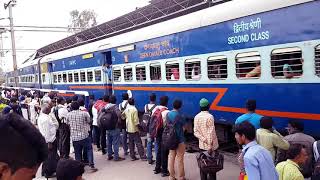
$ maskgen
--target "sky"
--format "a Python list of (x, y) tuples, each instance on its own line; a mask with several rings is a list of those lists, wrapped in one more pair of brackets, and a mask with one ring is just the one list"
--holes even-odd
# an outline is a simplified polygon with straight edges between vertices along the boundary
[[(125, 0), (123, 1), (117, 0), (46, 0), (17, 0), (17, 5), (13, 9), (13, 20), (15, 26), (52, 26), (67, 27), (70, 23), (70, 12), (75, 9), (80, 10), (90, 9), (95, 11), (97, 15), (97, 22), (100, 24), (120, 16), (129, 12), (133, 11), (138, 7), (142, 7), (148, 4), (149, 0)], [(15, 31), (16, 49), (37, 49), (73, 34), (68, 33), (46, 32), (27, 32)], [(5, 57), (0, 57), (1, 68), (7, 71), (12, 69), (12, 55), (10, 50), (9, 52), (5, 52)], [(1, 20), (1, 18), (7, 18), (9, 15), (9, 11), (3, 8), (3, 4), (9, 2), (9, 0), (0, 0), (0, 26), (9, 26), (9, 19)], [(31, 55), (34, 51), (22, 52), (17, 50), (17, 58), (18, 66)], [(11, 40), (9, 31), (3, 35), (3, 49), (11, 49)]]

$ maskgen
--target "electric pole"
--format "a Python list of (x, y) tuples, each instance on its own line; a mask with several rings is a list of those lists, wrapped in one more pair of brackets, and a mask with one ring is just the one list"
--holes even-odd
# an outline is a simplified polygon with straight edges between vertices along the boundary
[(16, 55), (15, 40), (13, 24), (12, 7), (16, 5), (16, 0), (11, 0), (6, 4), (4, 4), (4, 8), (7, 9), (8, 7), (9, 12), (10, 28), (11, 37), (12, 47), (13, 66), (14, 72), (15, 82), (15, 86), (18, 87), (18, 77), (17, 66)]

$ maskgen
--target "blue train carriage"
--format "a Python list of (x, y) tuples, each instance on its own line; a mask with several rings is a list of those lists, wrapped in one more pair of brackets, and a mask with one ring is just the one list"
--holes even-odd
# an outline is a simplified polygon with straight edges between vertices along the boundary
[[(257, 112), (265, 116), (271, 116), (275, 118), (277, 128), (284, 129), (289, 119), (299, 119), (305, 122), (306, 132), (320, 138), (319, 128), (320, 112), (318, 108), (320, 100), (318, 92), (320, 71), (320, 49), (319, 32), (320, 24), (317, 14), (320, 7), (320, 1), (296, 1), (250, 1), (246, 3), (242, 1), (232, 1), (184, 16), (122, 35), (115, 37), (119, 39), (133, 37), (137, 40), (112, 50), (112, 55), (115, 60), (113, 67), (113, 91), (121, 100), (121, 94), (129, 89), (137, 101), (137, 105), (141, 110), (144, 104), (148, 102), (148, 94), (155, 92), (158, 97), (165, 95), (170, 97), (170, 107), (173, 100), (177, 98), (182, 99), (184, 104), (181, 112), (187, 117), (193, 118), (199, 111), (198, 101), (203, 97), (207, 98), (212, 103), (210, 108), (215, 116), (216, 122), (232, 124), (239, 115), (246, 112), (244, 105), (247, 99), (256, 99), (258, 108)], [(284, 66), (290, 69), (291, 77), (284, 70)]]

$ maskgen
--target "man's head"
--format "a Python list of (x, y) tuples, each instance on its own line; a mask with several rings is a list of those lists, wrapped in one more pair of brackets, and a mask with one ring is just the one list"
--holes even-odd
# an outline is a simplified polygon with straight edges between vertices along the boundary
[(182, 101), (180, 100), (174, 100), (173, 104), (173, 108), (176, 110), (179, 110), (182, 106)]
[(67, 98), (66, 101), (67, 104), (71, 104), (72, 102), (72, 98)]
[(45, 114), (50, 114), (51, 110), (51, 105), (47, 103), (43, 104), (41, 106), (41, 112)]
[(209, 101), (207, 99), (203, 98), (202, 98), (199, 103), (201, 111), (208, 111), (210, 106)]
[(289, 134), (292, 134), (298, 132), (303, 132), (304, 130), (304, 125), (301, 121), (295, 120), (290, 120), (288, 124), (288, 130)]
[(109, 102), (109, 96), (108, 95), (104, 95), (103, 98), (104, 103), (105, 102)]
[(156, 100), (156, 94), (155, 93), (151, 93), (149, 97), (150, 101), (151, 102), (155, 102)]
[(81, 98), (79, 99), (78, 100), (79, 105), (84, 107), (85, 106), (85, 102), (84, 99)]
[(271, 117), (262, 117), (260, 120), (260, 124), (261, 128), (268, 129), (272, 129), (273, 125), (273, 121)]
[(256, 135), (256, 130), (254, 126), (250, 123), (247, 121), (245, 121), (241, 123), (236, 125), (234, 130), (235, 134), (235, 137), (238, 143), (238, 144), (243, 145), (247, 144), (255, 139)]
[(287, 152), (287, 159), (288, 159), (292, 160), (298, 164), (304, 164), (308, 158), (308, 154), (305, 147), (303, 145), (299, 144), (291, 144), (288, 151)]
[(78, 102), (76, 101), (75, 101), (71, 103), (71, 108), (74, 112), (74, 110), (79, 110), (80, 106)]
[(5, 116), (0, 116), (0, 180), (30, 180), (34, 178), (38, 169), (40, 165), (47, 157), (48, 153), (48, 149), (45, 140), (38, 130), (29, 122), (21, 117), (12, 113)]
[(57, 103), (61, 105), (64, 105), (65, 104), (65, 100), (64, 97), (60, 96), (57, 98)]
[(135, 100), (133, 98), (129, 98), (128, 100), (128, 104), (131, 105), (135, 105)]
[(128, 100), (129, 98), (129, 97), (128, 93), (123, 93), (122, 96), (123, 101), (124, 100)]
[(247, 110), (250, 112), (254, 112), (256, 108), (256, 100), (247, 100), (246, 105)]
[(116, 104), (117, 98), (116, 100), (116, 96), (112, 95), (111, 95), (109, 99), (109, 102), (112, 104)]
[(72, 101), (78, 101), (78, 97), (79, 96), (75, 95), (72, 97)]
[(82, 180), (82, 176), (85, 170), (84, 171), (84, 166), (81, 162), (70, 159), (60, 159), (58, 163), (56, 172), (57, 178), (57, 180)]
[(164, 96), (160, 97), (160, 105), (163, 106), (167, 106), (168, 104), (169, 99), (168, 96)]

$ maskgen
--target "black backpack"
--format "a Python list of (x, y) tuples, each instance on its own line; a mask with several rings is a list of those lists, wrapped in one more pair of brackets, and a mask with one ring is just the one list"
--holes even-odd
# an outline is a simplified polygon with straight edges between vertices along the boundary
[(126, 122), (124, 112), (126, 110), (128, 103), (127, 101), (124, 106), (125, 107), (122, 107), (122, 103), (120, 103), (121, 118), (121, 120), (119, 124), (121, 130), (122, 129), (126, 129)]
[(172, 123), (168, 119), (168, 115), (167, 117), (166, 126), (165, 124), (164, 129), (162, 135), (162, 142), (165, 149), (174, 150), (176, 150), (179, 144), (179, 140), (176, 133), (175, 126), (177, 122), (180, 118), (179, 114)]
[(147, 104), (145, 108), (146, 108), (146, 112), (144, 113), (142, 118), (142, 122), (139, 123), (139, 125), (142, 131), (144, 132), (148, 132), (148, 128), (150, 123), (150, 120), (152, 115), (152, 111), (156, 108), (156, 104), (155, 103), (149, 111), (148, 104)]
[(117, 108), (116, 105), (108, 109), (102, 109), (100, 114), (98, 120), (100, 127), (106, 130), (114, 130), (116, 127), (118, 120), (118, 118), (115, 107), (116, 108)]
[(59, 108), (57, 105), (54, 109), (54, 114), (60, 126), (61, 122), (61, 119), (60, 121), (58, 110), (59, 112)]

